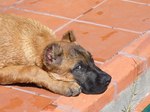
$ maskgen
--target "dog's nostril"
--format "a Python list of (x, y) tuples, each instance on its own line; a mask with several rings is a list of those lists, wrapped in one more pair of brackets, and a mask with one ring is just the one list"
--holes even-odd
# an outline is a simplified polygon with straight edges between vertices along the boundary
[(111, 81), (112, 80), (108, 80), (107, 82), (106, 80), (106, 85), (108, 85)]
[(111, 76), (108, 75), (106, 79), (105, 78), (105, 83), (108, 85), (111, 81)]
[(107, 75), (102, 78), (102, 82), (104, 85), (108, 85), (111, 81), (111, 76)]

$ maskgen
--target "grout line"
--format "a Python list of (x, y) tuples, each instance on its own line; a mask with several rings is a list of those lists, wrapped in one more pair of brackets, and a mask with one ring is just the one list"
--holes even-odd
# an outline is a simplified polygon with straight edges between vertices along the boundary
[(83, 16), (83, 14), (79, 16), (74, 19), (67, 17), (57, 15), (44, 12), (40, 12), (32, 10), (24, 9), (20, 8), (10, 7), (16, 9), (16, 10), (20, 10), (26, 12), (28, 12), (41, 15), (49, 16), (58, 18), (66, 20), (69, 20), (69, 22), (68, 22), (62, 26), (58, 28), (54, 31), (55, 33), (59, 31), (60, 30), (73, 22), (77, 22), (81, 23), (88, 24), (96, 26), (104, 27), (105, 28), (114, 29), (118, 30), (132, 33), (140, 34), (143, 32), (140, 32), (136, 31), (123, 28), (115, 27), (103, 24), (93, 22), (81, 20), (76, 20), (79, 18), (82, 16)]
[(94, 9), (105, 3), (105, 2), (109, 0), (103, 0), (103, 1), (96, 5), (97, 6), (91, 7)]
[(75, 20), (75, 22), (77, 22), (87, 24), (98, 26), (108, 28), (113, 29), (113, 27), (108, 25), (101, 24), (88, 21), (80, 20)]
[(82, 16), (83, 15), (79, 15), (79, 16), (75, 18), (70, 20), (70, 21), (56, 29), (55, 31), (54, 29), (54, 33), (55, 33), (61, 30), (65, 27), (73, 22)]
[(31, 10), (21, 8), (11, 7), (12, 8), (18, 10), (20, 10), (26, 12), (34, 13), (35, 14), (49, 16), (54, 17), (66, 20), (72, 20), (72, 18), (64, 17), (66, 16), (61, 16), (49, 13), (45, 12), (42, 12)]
[(46, 95), (40, 94), (36, 92), (34, 92), (27, 90), (22, 89), (10, 86), (6, 86), (4, 87), (9, 88), (19, 91), (30, 94), (37, 96), (38, 96), (50, 99), (55, 99), (55, 97), (48, 96)]
[[(107, 63), (113, 59), (116, 55), (120, 54), (120, 53), (125, 54), (125, 53), (123, 53), (123, 49), (124, 49), (129, 46), (133, 43), (137, 42), (140, 38), (143, 38), (143, 34), (144, 35), (149, 32), (150, 32), (150, 30), (149, 30), (145, 32), (143, 32), (141, 33), (138, 38), (135, 39), (126, 45), (122, 50), (118, 51), (118, 53), (117, 53), (110, 58), (108, 59), (104, 62), (102, 63)], [(148, 60), (145, 60), (145, 61), (143, 59), (144, 63), (145, 63), (145, 67), (143, 67), (147, 69), (148, 67), (146, 66), (148, 66), (147, 62), (145, 62), (146, 61)], [(145, 73), (146, 71), (147, 70), (144, 71)], [(126, 55), (127, 54), (129, 53), (126, 53)], [(132, 58), (134, 57), (129, 57)], [(136, 56), (135, 54), (134, 56)]]
[(129, 53), (123, 51), (119, 51), (118, 54), (126, 56), (126, 57), (139, 59), (143, 61), (147, 61), (148, 60), (144, 57), (138, 56), (133, 54), (129, 54)]
[(73, 22), (72, 20), (64, 24), (58, 28), (53, 31), (54, 33), (54, 34), (58, 32), (59, 31)]
[(128, 2), (141, 5), (150, 6), (150, 4), (148, 3), (138, 2), (130, 0), (123, 0), (121, 1)]
[(142, 32), (139, 36), (138, 34), (138, 37), (134, 39), (134, 40), (130, 42), (126, 45), (125, 44), (124, 48), (121, 48), (123, 49), (117, 52), (123, 51), (126, 47), (127, 47), (136, 42), (141, 38), (142, 38), (143, 34)]
[[(56, 15), (54, 14), (44, 12), (40, 12), (32, 10), (25, 9), (21, 8), (17, 8), (15, 7), (16, 5), (21, 3), (25, 1), (23, 0), (19, 0), (12, 5), (13, 6), (6, 7), (1, 11), (5, 12), (3, 11), (10, 9), (8, 8), (13, 8), (17, 10), (22, 10), (20, 11), (28, 12), (41, 15), (49, 16), (58, 18), (66, 20), (68, 20), (70, 21), (58, 28), (54, 31), (55, 33), (62, 29), (73, 22), (77, 22), (87, 24), (98, 26), (107, 28), (114, 29), (118, 30), (132, 33), (141, 34), (141, 32), (136, 31), (124, 28), (115, 27), (103, 24), (101, 24), (93, 22), (81, 20), (78, 20), (79, 18), (83, 16), (85, 12), (79, 16), (73, 19), (68, 17)], [(107, 1), (109, 0), (104, 0), (95, 6), (91, 8), (92, 9), (87, 11), (90, 11), (98, 7), (103, 4)], [(124, 1), (131, 1), (129, 0), (121, 0)]]
[(19, 4), (25, 1), (23, 0), (17, 0), (17, 1), (12, 4), (12, 5), (4, 7), (1, 11), (2, 12), (3, 12), (11, 8), (12, 7), (14, 7)]
[(134, 33), (138, 34), (142, 34), (142, 32), (140, 32), (128, 29), (116, 27), (111, 26), (98, 23), (88, 21), (80, 20), (75, 20), (75, 22), (84, 23), (84, 24), (88, 24), (96, 26), (105, 27), (105, 28), (114, 29), (126, 32)]
[(70, 105), (56, 104), (54, 103), (56, 102), (52, 103), (52, 104), (57, 105), (57, 107), (55, 107), (63, 112), (80, 112), (80, 110)]
[(98, 4), (97, 5), (92, 7), (88, 10), (82, 13), (84, 14), (81, 15), (84, 15), (96, 8), (105, 3), (107, 0), (104, 0)]
[(90, 9), (82, 13), (82, 15), (84, 15), (93, 10), (93, 8), (90, 8)]
[(132, 33), (141, 34), (143, 33), (141, 32), (140, 32), (128, 29), (124, 28), (120, 28), (114, 27), (113, 29), (119, 30)]
[(94, 7), (93, 7), (88, 10), (84, 12), (80, 15), (77, 17), (73, 19), (70, 19), (72, 20), (67, 23), (56, 29), (54, 32), (55, 33), (59, 31), (70, 24), (77, 21), (80, 17), (81, 17), (95, 8), (101, 5), (108, 0), (104, 0), (98, 4)]
[(12, 5), (17, 5), (25, 1), (26, 0), (18, 0)]
[(147, 58), (141, 56), (133, 55), (135, 54), (130, 54), (126, 52), (122, 51), (119, 51), (118, 54), (125, 56), (129, 58), (138, 59), (142, 61), (143, 61), (144, 65), (143, 68), (143, 70), (144, 68), (143, 73), (147, 72), (148, 68), (148, 62)]
[(118, 85), (116, 81), (114, 80), (112, 80), (112, 83), (114, 87), (114, 92), (113, 99), (117, 100), (118, 94)]

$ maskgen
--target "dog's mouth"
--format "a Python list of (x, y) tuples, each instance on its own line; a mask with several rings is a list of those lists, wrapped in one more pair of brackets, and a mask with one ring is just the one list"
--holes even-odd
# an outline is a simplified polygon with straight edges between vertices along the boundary
[(104, 81), (104, 78), (102, 82), (102, 78), (99, 78), (99, 77), (94, 80), (91, 79), (93, 78), (86, 80), (86, 81), (82, 83), (83, 82), (78, 82), (78, 83), (81, 87), (82, 93), (89, 94), (100, 94), (104, 93), (107, 89), (111, 81), (111, 78), (108, 74), (109, 78), (108, 79), (110, 80)]
[(88, 89), (84, 87), (81, 87), (81, 89), (82, 93), (87, 94), (101, 94), (105, 92), (107, 90), (108, 86), (109, 85), (105, 86), (102, 87), (100, 86), (101, 87), (96, 87), (88, 88)]

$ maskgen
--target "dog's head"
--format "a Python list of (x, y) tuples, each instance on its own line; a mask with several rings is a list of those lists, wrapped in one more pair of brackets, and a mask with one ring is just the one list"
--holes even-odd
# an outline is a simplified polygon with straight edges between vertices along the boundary
[(94, 64), (94, 61), (91, 54), (82, 47), (75, 42), (76, 40), (74, 35), (72, 31), (68, 31), (63, 37), (61, 41), (58, 41), (54, 42), (47, 46), (44, 52), (44, 56), (43, 60), (45, 67), (48, 70), (46, 71), (54, 72), (53, 77), (58, 80), (69, 81), (75, 81), (81, 86), (82, 90), (83, 93), (90, 94), (94, 94), (103, 93), (107, 88), (111, 80), (111, 76), (106, 73), (99, 68)]

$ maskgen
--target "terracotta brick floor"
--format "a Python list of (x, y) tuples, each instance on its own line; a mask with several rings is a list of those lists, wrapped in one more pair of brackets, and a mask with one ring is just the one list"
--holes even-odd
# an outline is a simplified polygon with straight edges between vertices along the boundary
[(110, 74), (113, 78), (108, 90), (104, 94), (98, 95), (89, 95), (81, 94), (77, 97), (66, 97), (55, 94), (41, 88), (22, 86), (24, 87), (16, 86), (0, 86), (0, 112), (67, 112), (97, 112), (101, 109), (116, 97), (119, 92), (123, 90), (137, 78), (137, 76), (148, 68), (150, 64), (150, 0), (0, 0), (0, 13), (15, 14), (21, 16), (32, 18), (37, 20), (51, 28), (56, 34), (59, 40), (65, 31), (69, 30), (73, 30), (77, 38), (77, 42), (91, 52), (97, 65), (102, 69)]

